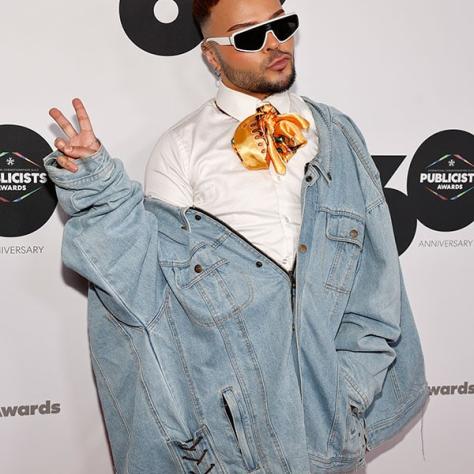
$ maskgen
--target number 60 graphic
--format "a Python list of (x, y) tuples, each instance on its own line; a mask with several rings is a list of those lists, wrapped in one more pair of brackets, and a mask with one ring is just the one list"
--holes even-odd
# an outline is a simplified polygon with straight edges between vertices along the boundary
[[(121, 0), (119, 8), (120, 21), (125, 32), (131, 41), (142, 50), (160, 56), (173, 56), (183, 54), (193, 49), (202, 41), (202, 35), (192, 16), (192, 0)], [(168, 12), (175, 10), (178, 14), (172, 22), (166, 23), (158, 20), (155, 14), (161, 8)], [(280, 3), (284, 4), (285, 0)]]
[(410, 245), (414, 238), (418, 221), (430, 229), (444, 232), (460, 230), (473, 222), (474, 210), (474, 135), (466, 131), (458, 130), (444, 130), (433, 135), (423, 142), (414, 155), (409, 168), (407, 182), (407, 194), (385, 186), (407, 156), (390, 156), (374, 155), (373, 159), (380, 172), (381, 179), (390, 212), (399, 254), (401, 255)]

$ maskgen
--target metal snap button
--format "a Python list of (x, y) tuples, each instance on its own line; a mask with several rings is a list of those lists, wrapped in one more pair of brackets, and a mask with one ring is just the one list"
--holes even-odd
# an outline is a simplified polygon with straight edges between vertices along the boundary
[(201, 218), (202, 217), (198, 214), (196, 214), (195, 217), (196, 220), (200, 220)]
[(308, 175), (308, 177), (307, 175), (305, 179), (307, 182), (311, 182), (312, 180), (312, 176)]
[(195, 272), (199, 273), (202, 272), (203, 269), (201, 265), (200, 264), (196, 264), (194, 268)]
[(257, 267), (261, 267), (263, 265), (261, 261), (257, 261), (256, 264)]
[(307, 246), (304, 244), (300, 244), (298, 248), (298, 249), (301, 253), (305, 253), (307, 250)]
[(350, 232), (350, 236), (353, 238), (356, 238), (358, 235), (358, 231), (356, 229), (352, 229)]

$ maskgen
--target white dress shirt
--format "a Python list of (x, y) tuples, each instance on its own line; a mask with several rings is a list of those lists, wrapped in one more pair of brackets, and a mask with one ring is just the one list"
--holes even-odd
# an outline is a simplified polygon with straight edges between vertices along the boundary
[[(292, 268), (297, 248), (301, 221), (301, 204), (300, 193), (305, 163), (314, 158), (318, 151), (318, 138), (312, 114), (308, 106), (300, 96), (289, 91), (271, 94), (262, 101), (248, 94), (231, 89), (220, 81), (216, 95), (163, 133), (156, 143), (146, 167), (145, 186), (145, 195), (158, 198), (177, 206), (185, 207), (196, 206), (208, 211), (230, 226), (288, 270)], [(256, 112), (256, 108), (266, 102), (270, 103), (281, 113), (297, 113), (310, 121), (310, 128), (302, 131), (308, 142), (297, 150), (296, 154), (286, 163), (286, 175), (277, 175), (271, 162), (269, 169), (251, 170), (245, 168), (231, 145), (231, 140), (239, 123)]]

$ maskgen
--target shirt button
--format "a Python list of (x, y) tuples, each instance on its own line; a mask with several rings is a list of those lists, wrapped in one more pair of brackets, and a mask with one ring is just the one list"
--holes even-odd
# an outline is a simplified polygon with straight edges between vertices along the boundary
[(358, 235), (358, 231), (356, 229), (352, 229), (350, 232), (350, 236), (353, 238), (356, 238)]
[(298, 247), (298, 249), (301, 253), (305, 253), (307, 250), (307, 246), (304, 244), (300, 244)]
[(198, 273), (202, 272), (203, 269), (201, 265), (200, 264), (196, 264), (198, 265), (195, 265), (194, 269), (196, 273)]

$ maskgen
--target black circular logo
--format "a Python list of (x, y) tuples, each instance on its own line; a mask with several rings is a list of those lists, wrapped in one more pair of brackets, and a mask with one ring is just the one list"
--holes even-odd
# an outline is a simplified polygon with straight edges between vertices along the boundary
[(47, 142), (35, 132), (25, 127), (13, 125), (0, 125), (0, 236), (9, 237), (16, 237), (26, 235), (35, 231), (44, 225), (52, 214), (57, 204), (57, 199), (53, 183), (49, 179), (43, 164), (42, 159), (52, 151)]
[(119, 7), (120, 20), (124, 30), (128, 37), (137, 47), (151, 54), (162, 56), (173, 56), (182, 54), (192, 50), (202, 41), (202, 35), (192, 16), (192, 0), (121, 0)]
[(462, 229), (473, 222), (474, 208), (474, 135), (466, 131), (458, 130), (446, 130), (435, 134), (423, 142), (416, 152), (410, 165), (407, 188), (411, 203), (414, 207), (418, 220), (431, 229), (441, 231), (453, 231)]
[(414, 238), (418, 220), (430, 229), (447, 232), (459, 230), (471, 224), (474, 218), (474, 135), (464, 130), (445, 130), (437, 133), (426, 139), (417, 150), (410, 164), (407, 180), (407, 195), (385, 185), (407, 156), (394, 156), (374, 155), (373, 159), (380, 172), (381, 180), (389, 207), (398, 249), (400, 255), (409, 247)]

